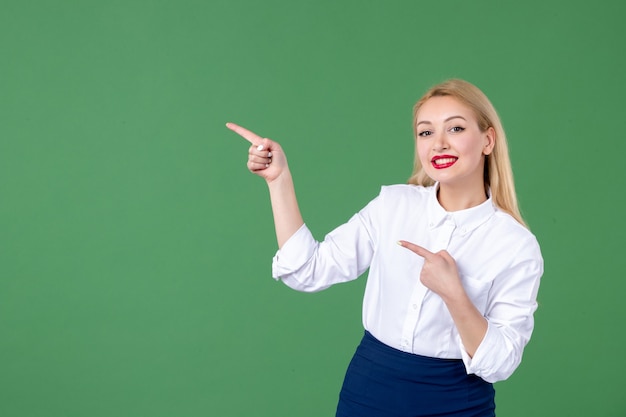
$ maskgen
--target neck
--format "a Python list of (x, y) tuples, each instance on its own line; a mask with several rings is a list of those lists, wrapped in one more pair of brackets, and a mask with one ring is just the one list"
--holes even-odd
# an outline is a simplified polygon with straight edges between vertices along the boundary
[(479, 205), (486, 201), (488, 197), (486, 193), (484, 184), (477, 184), (469, 187), (467, 184), (457, 186), (451, 185), (439, 184), (439, 187), (437, 191), (437, 197), (440, 204), (445, 210), (450, 212), (462, 210), (474, 207)]

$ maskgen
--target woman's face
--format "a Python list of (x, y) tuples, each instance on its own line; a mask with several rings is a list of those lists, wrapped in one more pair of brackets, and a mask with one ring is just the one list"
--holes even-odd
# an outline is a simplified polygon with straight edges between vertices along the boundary
[(449, 96), (429, 98), (419, 109), (416, 120), (417, 144), (418, 157), (427, 175), (442, 186), (446, 185), (475, 187), (479, 184), (483, 186), (484, 155), (490, 154), (495, 143), (495, 130), (491, 128), (484, 132), (480, 131), (476, 117), (473, 110), (456, 99)]

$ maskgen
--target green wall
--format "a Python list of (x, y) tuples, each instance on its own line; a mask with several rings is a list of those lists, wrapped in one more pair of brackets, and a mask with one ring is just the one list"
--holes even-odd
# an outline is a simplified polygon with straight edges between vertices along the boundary
[(497, 106), (507, 130), (523, 213), (542, 246), (545, 265), (535, 332), (521, 366), (509, 381), (496, 384), (499, 417), (626, 417), (623, 376), (626, 369), (624, 323), (626, 317), (623, 242), (625, 231), (624, 146), (626, 5), (619, 1), (456, 2), (382, 1), (156, 1), (32, 1), (0, 0), (0, 417), (332, 416), (347, 363), (362, 333), (360, 307), (365, 278), (316, 294), (299, 294), (272, 280), (270, 264), (276, 247), (266, 186), (246, 170), (247, 144), (223, 126), (234, 121), (281, 142), (289, 157), (305, 219), (319, 239), (375, 196), (381, 184), (403, 183), (410, 174), (412, 154), (411, 107), (428, 86), (450, 77), (462, 77), (480, 86)]

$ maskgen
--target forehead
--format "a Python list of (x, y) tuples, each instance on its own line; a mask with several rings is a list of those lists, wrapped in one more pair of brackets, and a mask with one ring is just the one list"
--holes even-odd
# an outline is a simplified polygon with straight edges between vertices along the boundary
[(436, 96), (430, 98), (424, 102), (417, 112), (416, 117), (416, 122), (433, 122), (445, 120), (459, 115), (467, 120), (476, 120), (474, 111), (468, 106), (459, 100), (451, 96)]

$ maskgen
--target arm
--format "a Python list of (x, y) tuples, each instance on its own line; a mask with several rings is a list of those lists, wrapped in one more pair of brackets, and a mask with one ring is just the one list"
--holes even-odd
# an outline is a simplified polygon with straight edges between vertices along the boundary
[(491, 284), (489, 305), (484, 315), (473, 305), (466, 290), (458, 289), (460, 283), (455, 261), (445, 250), (434, 254), (416, 245), (402, 241), (398, 243), (402, 246), (425, 258), (421, 279), (422, 283), (434, 292), (440, 295), (452, 317), (460, 338), (462, 357), (468, 373), (477, 375), (489, 382), (497, 382), (508, 378), (520, 364), (524, 348), (530, 338), (534, 325), (533, 314), (537, 307), (536, 298), (540, 280), (543, 270), (543, 263), (538, 245), (534, 239), (526, 240), (513, 250), (517, 257), (517, 261), (507, 266)]
[(269, 189), (276, 234), (279, 248), (304, 224), (296, 198), (295, 189), (285, 154), (279, 144), (267, 138), (263, 138), (244, 128), (233, 123), (227, 123), (227, 127), (247, 140), (250, 144), (247, 167), (250, 171), (265, 179)]
[(268, 182), (270, 197), (276, 232), (278, 247), (281, 248), (284, 244), (304, 223), (298, 205), (293, 182), (290, 171), (287, 168), (282, 174), (273, 181)]
[(294, 289), (309, 292), (320, 291), (334, 284), (355, 279), (369, 267), (373, 252), (373, 248), (370, 234), (371, 222), (369, 214), (375, 204), (371, 203), (346, 223), (327, 235), (323, 242), (317, 242), (304, 224), (298, 205), (292, 178), (285, 155), (279, 144), (266, 138), (262, 138), (249, 130), (229, 122), (226, 126), (250, 142), (248, 161), (247, 166), (250, 171), (265, 179), (269, 189), (279, 251), (274, 258), (272, 275)]

